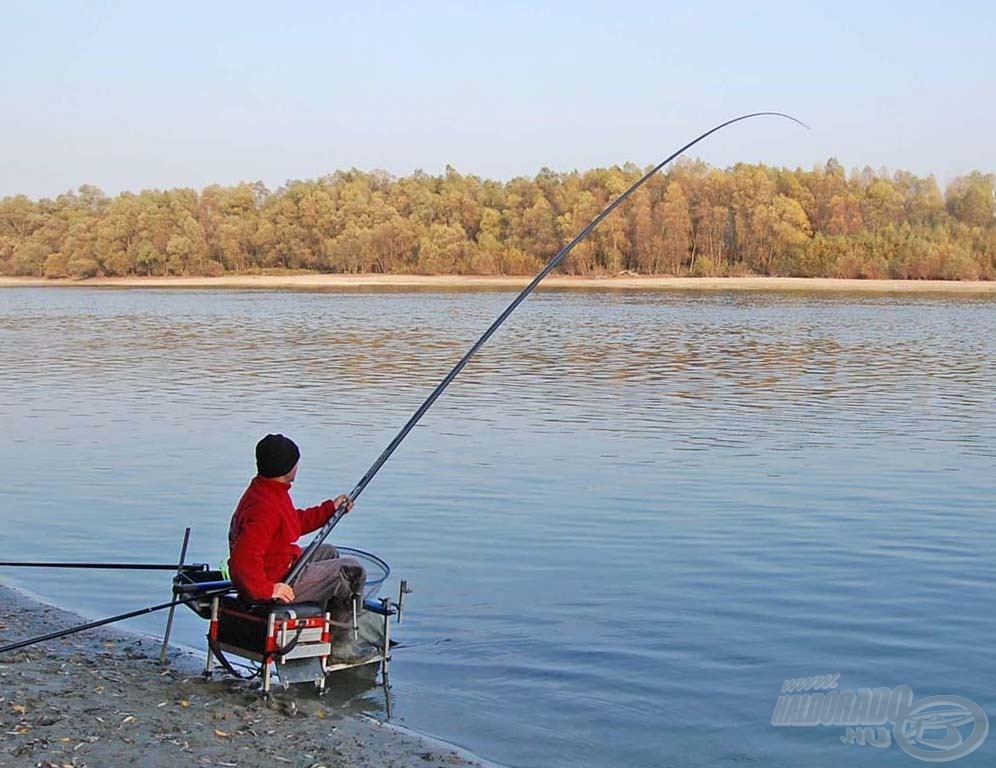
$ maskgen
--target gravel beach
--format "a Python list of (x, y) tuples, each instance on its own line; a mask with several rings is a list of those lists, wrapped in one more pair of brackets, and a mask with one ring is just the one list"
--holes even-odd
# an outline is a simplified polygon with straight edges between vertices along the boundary
[[(306, 767), (371, 766), (477, 766), (458, 751), (387, 725), (348, 713), (348, 706), (315, 696), (279, 692), (270, 703), (263, 700), (247, 683), (222, 676), (207, 682), (198, 675), (203, 660), (174, 648), (168, 667), (158, 665), (159, 645), (155, 640), (124, 632), (109, 626), (0, 655), (0, 766), (70, 766), (74, 768), (133, 765), (156, 768), (170, 766)], [(86, 621), (78, 616), (34, 600), (20, 592), (0, 585), (0, 644), (67, 628)]]

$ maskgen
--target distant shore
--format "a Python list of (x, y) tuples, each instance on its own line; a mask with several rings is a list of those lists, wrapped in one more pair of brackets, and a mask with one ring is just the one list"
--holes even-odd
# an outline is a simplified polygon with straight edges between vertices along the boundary
[[(243, 768), (322, 765), (331, 768), (469, 768), (479, 763), (439, 742), (352, 714), (348, 704), (336, 704), (333, 694), (323, 700), (309, 693), (279, 692), (269, 705), (245, 683), (223, 675), (206, 682), (198, 673), (202, 661), (174, 647), (166, 667), (158, 665), (159, 642), (112, 627), (105, 627), (0, 655), (0, 765), (147, 766), (154, 768), (200, 765), (236, 766)], [(0, 645), (82, 623), (79, 616), (39, 602), (21, 592), (0, 584)]]
[[(94, 278), (84, 280), (0, 277), (0, 287), (82, 287), (232, 289), (256, 288), (263, 289), (340, 289), (366, 287), (462, 289), (502, 288), (513, 289), (524, 287), (532, 276), (400, 275), (370, 274), (356, 275), (334, 274), (278, 274), (274, 275), (229, 275), (218, 277), (150, 277)], [(996, 281), (883, 280), (771, 277), (692, 278), (692, 277), (622, 276), (596, 277), (552, 276), (543, 281), (542, 287), (555, 288), (733, 291), (794, 291), (894, 293), (996, 294)]]

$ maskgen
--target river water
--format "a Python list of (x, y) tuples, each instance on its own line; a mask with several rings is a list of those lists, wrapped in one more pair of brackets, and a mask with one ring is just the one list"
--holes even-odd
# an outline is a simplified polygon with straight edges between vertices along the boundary
[[(843, 727), (773, 727), (769, 721), (785, 678), (840, 673), (840, 689), (909, 685), (916, 696), (961, 695), (996, 715), (996, 535), (993, 523), (996, 471), (996, 299), (887, 295), (549, 291), (530, 298), (431, 410), (336, 531), (335, 541), (379, 553), (414, 589), (392, 669), (392, 718), (510, 766), (894, 766), (917, 764), (894, 744), (886, 749), (842, 743)], [(508, 292), (147, 290), (25, 288), (0, 290), (0, 512), (4, 533), (0, 558), (174, 561), (185, 525), (193, 528), (190, 560), (215, 563), (225, 556), (227, 520), (253, 470), (253, 443), (268, 431), (292, 435), (304, 452), (294, 500), (307, 505), (350, 489), (421, 400), (512, 296)], [(168, 599), (167, 574), (6, 570), (0, 577), (91, 617), (108, 615)], [(343, 706), (385, 716), (382, 691), (358, 689)], [(206, 625), (184, 611), (174, 637), (200, 648)], [(992, 765), (995, 736), (956, 765)], [(138, 632), (161, 633), (163, 616), (158, 613), (127, 623)]]

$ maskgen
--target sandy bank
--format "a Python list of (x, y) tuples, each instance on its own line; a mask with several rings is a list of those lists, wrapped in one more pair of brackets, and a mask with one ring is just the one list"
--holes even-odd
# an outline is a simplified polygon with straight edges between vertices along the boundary
[[(268, 706), (244, 683), (224, 678), (208, 683), (197, 676), (200, 660), (175, 650), (168, 668), (158, 666), (158, 642), (108, 627), (0, 655), (0, 766), (149, 766), (156, 768), (179, 766), (237, 766), (241, 768), (292, 766), (421, 766), (469, 766), (457, 753), (410, 734), (346, 713), (346, 706), (305, 694), (289, 697), (283, 693)], [(82, 623), (80, 617), (32, 600), (21, 593), (0, 585), (0, 645)]]
[[(230, 275), (221, 277), (113, 278), (98, 278), (83, 280), (48, 280), (33, 278), (0, 277), (0, 287), (47, 286), (172, 288), (248, 288), (327, 289), (383, 287), (400, 288), (496, 288), (517, 289), (525, 286), (531, 277), (499, 277), (446, 275), (434, 276), (369, 274), (363, 275), (297, 274), (293, 275)], [(973, 293), (996, 294), (996, 281), (847, 280), (823, 278), (744, 277), (738, 278), (686, 278), (627, 276), (592, 278), (553, 276), (546, 279), (541, 287), (558, 288), (736, 291), (804, 291), (882, 293), (935, 293), (956, 294)]]

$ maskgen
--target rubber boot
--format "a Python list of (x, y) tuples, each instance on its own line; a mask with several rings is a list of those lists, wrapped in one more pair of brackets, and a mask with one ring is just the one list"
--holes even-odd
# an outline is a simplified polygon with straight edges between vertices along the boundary
[(331, 617), (332, 631), (330, 658), (330, 663), (358, 664), (376, 659), (381, 653), (376, 646), (358, 639), (353, 639), (353, 617), (352, 600), (343, 604), (340, 600), (329, 601), (328, 609)]

